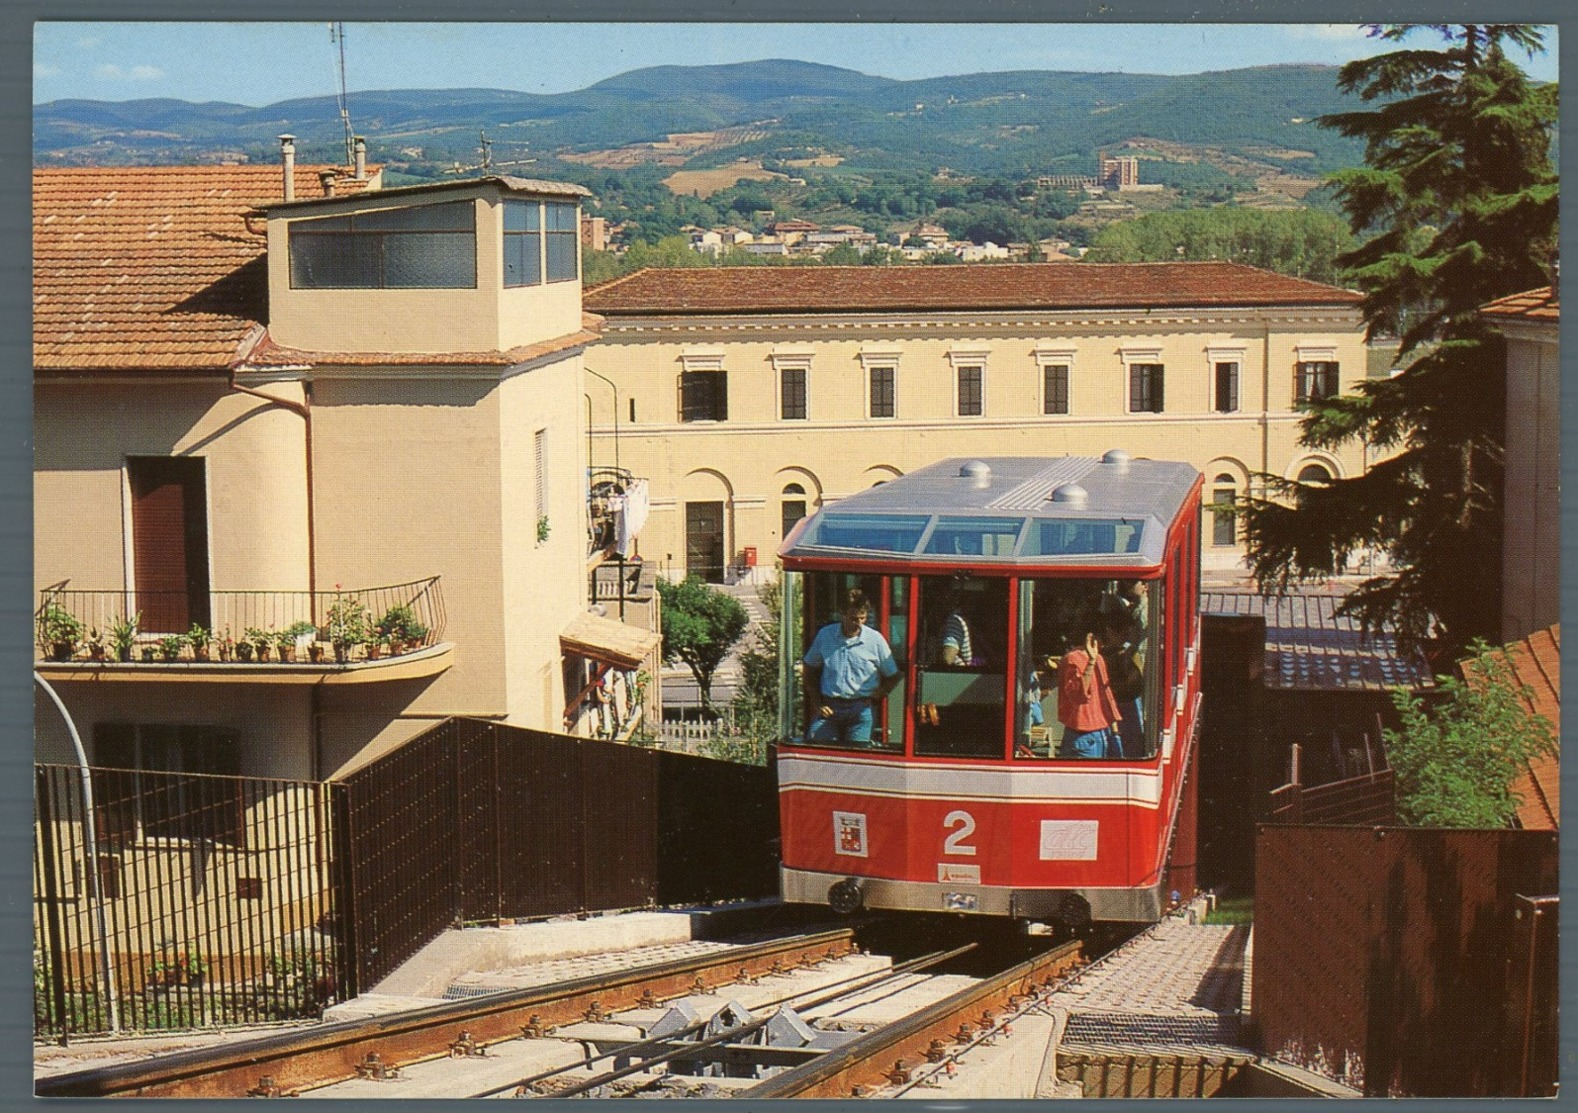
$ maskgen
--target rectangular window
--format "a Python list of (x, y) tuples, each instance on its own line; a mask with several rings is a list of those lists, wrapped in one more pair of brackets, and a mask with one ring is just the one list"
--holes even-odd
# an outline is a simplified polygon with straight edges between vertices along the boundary
[(234, 731), (205, 725), (99, 723), (93, 733), (94, 765), (106, 771), (95, 775), (95, 811), (102, 833), (109, 838), (162, 838), (242, 844), (244, 824), (241, 782), (234, 779), (239, 773), (240, 740)]
[(292, 288), (473, 288), (476, 284), (475, 204), (464, 201), (294, 221), (288, 225), (288, 249)]
[(549, 282), (571, 281), (579, 279), (579, 226), (578, 207), (574, 204), (550, 202), (545, 205), (547, 222), (547, 278)]
[(1213, 527), (1212, 531), (1213, 545), (1223, 547), (1234, 546), (1236, 542), (1236, 519), (1233, 509), (1235, 501), (1235, 489), (1230, 486), (1219, 486), (1213, 492), (1212, 511)]
[(549, 523), (549, 499), (547, 453), (547, 430), (537, 430), (534, 437), (535, 499), (537, 539), (539, 543), (546, 540), (546, 535)]
[(146, 633), (185, 634), (193, 623), (211, 626), (209, 552), (205, 460), (200, 457), (128, 457), (126, 465), (131, 498), (131, 542), (136, 608), (141, 614), (141, 629)]
[(537, 202), (506, 200), (504, 204), (504, 287), (517, 287), (541, 284), (543, 280), (541, 207)]
[(983, 383), (984, 369), (978, 366), (963, 366), (957, 370), (958, 388), (958, 405), (957, 412), (959, 416), (980, 416), (983, 412)]
[(681, 373), (681, 420), (686, 422), (727, 420), (727, 373), (719, 371), (691, 371)]
[(781, 399), (781, 417), (786, 420), (803, 420), (807, 418), (807, 393), (806, 370), (802, 368), (785, 368), (780, 371)]
[(1225, 413), (1237, 412), (1240, 408), (1239, 393), (1239, 364), (1235, 362), (1220, 362), (1215, 365), (1215, 396), (1214, 407), (1216, 412)]
[(1296, 405), (1332, 398), (1338, 394), (1339, 364), (1334, 361), (1307, 361), (1298, 363), (1295, 397)]
[(1069, 414), (1069, 367), (1065, 365), (1050, 365), (1043, 368), (1043, 413), (1048, 414)]
[(1130, 385), (1130, 412), (1148, 412), (1159, 413), (1164, 411), (1164, 366), (1160, 364), (1131, 364), (1129, 369)]
[(895, 416), (895, 385), (896, 369), (890, 366), (885, 367), (874, 367), (870, 369), (870, 416), (874, 418), (891, 418)]

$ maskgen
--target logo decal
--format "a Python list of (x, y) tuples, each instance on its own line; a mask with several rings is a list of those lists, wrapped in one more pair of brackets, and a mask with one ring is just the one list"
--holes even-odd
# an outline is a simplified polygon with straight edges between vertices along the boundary
[(1099, 822), (1094, 820), (1042, 820), (1040, 826), (1040, 839), (1039, 858), (1044, 861), (1060, 860), (1094, 861), (1097, 857), (1097, 842)]
[(981, 884), (980, 867), (975, 865), (964, 865), (953, 863), (938, 863), (938, 883)]
[(854, 813), (835, 811), (832, 814), (834, 834), (834, 845), (835, 853), (846, 856), (868, 857), (866, 815), (862, 813)]

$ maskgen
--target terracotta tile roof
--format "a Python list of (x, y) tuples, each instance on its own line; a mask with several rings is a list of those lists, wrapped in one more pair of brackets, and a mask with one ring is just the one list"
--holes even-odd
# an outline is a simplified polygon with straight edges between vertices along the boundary
[(1559, 322), (1559, 291), (1554, 285), (1507, 296), (1488, 303), (1480, 308), (1481, 314), (1496, 317), (1519, 318), (1532, 321)]
[[(281, 167), (264, 164), (241, 166), (112, 167), (37, 169), (33, 175), (34, 359), (37, 370), (116, 370), (225, 369), (254, 324), (266, 318), (267, 288), (262, 219), (248, 227), (244, 215), (282, 194)], [(294, 183), (298, 197), (320, 195), (319, 172), (331, 167), (297, 165)], [(345, 176), (336, 187), (343, 194), (366, 186)]]
[(454, 352), (442, 353), (315, 352), (285, 347), (275, 343), (265, 334), (248, 352), (240, 371), (302, 366), (331, 367), (456, 366), (505, 367), (538, 359), (597, 341), (601, 333), (589, 323), (599, 320), (591, 315), (583, 315), (583, 330), (503, 351)]
[[(1560, 738), (1560, 628), (1557, 624), (1502, 647), (1496, 652), (1510, 667), (1516, 683), (1525, 690), (1522, 694), (1525, 708), (1546, 718)], [(1560, 751), (1555, 755), (1533, 759), (1514, 787), (1519, 797), (1518, 820), (1525, 829), (1555, 830), (1559, 828), (1560, 802)], [(1464, 669), (1465, 677), (1472, 681), (1469, 670)]]
[(777, 312), (924, 311), (1314, 305), (1357, 307), (1362, 299), (1357, 293), (1230, 262), (1123, 264), (1049, 263), (934, 266), (821, 266), (798, 268), (789, 274), (772, 267), (643, 269), (586, 291), (586, 308), (606, 315)]
[(1371, 640), (1365, 638), (1357, 620), (1335, 614), (1343, 595), (1317, 589), (1272, 596), (1240, 591), (1201, 591), (1201, 612), (1208, 614), (1263, 616), (1266, 624), (1264, 683), (1268, 688), (1298, 690), (1383, 691), (1401, 685), (1418, 690), (1435, 687), (1427, 661), (1419, 654), (1405, 655), (1399, 650), (1392, 635), (1384, 631)]

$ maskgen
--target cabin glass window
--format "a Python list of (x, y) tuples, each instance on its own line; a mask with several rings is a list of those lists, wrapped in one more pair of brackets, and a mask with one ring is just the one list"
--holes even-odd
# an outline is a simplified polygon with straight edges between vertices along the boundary
[(1026, 525), (1024, 518), (1010, 518), (942, 517), (928, 538), (924, 550), (928, 555), (964, 555), (968, 556), (1008, 558), (1014, 555), (1020, 534)]
[(291, 286), (299, 289), (330, 288), (475, 288), (477, 275), (475, 209), (473, 202), (462, 201), (292, 221), (287, 230)]
[(931, 519), (925, 515), (880, 515), (824, 514), (816, 525), (814, 535), (806, 537), (801, 543), (818, 547), (886, 552), (913, 553)]
[[(1014, 690), (1016, 694), (1014, 755), (1019, 759), (1140, 760), (1155, 756), (1162, 682), (1156, 651), (1160, 634), (1160, 581), (1071, 578), (1046, 578), (1020, 581)], [(1118, 718), (1106, 724), (1104, 741), (1099, 745), (1087, 740), (1076, 749), (1074, 738), (1089, 734), (1093, 710), (1105, 706), (1099, 698), (1084, 710), (1066, 693), (1086, 691), (1081, 673), (1087, 634), (1094, 635)]]
[(1095, 555), (1112, 555), (1139, 552), (1145, 525), (1145, 519), (1044, 519), (1031, 522), (1020, 556)]
[[(783, 601), (782, 663), (780, 669), (780, 724), (785, 736), (801, 744), (843, 749), (857, 748), (900, 754), (904, 747), (904, 711), (908, 702), (905, 682), (909, 600), (907, 577), (837, 572), (786, 573)], [(822, 702), (824, 666), (808, 666), (804, 660), (822, 630), (834, 628), (829, 638), (839, 635), (841, 612), (851, 589), (863, 591), (869, 607), (865, 625), (888, 644), (900, 678), (885, 698), (870, 704), (870, 743), (810, 738), (808, 731)]]
[(984, 577), (963, 574), (917, 578), (918, 625), (913, 645), (916, 684), (914, 754), (924, 757), (1004, 758), (1005, 754), (1006, 692), (1008, 662), (1008, 579), (1001, 577)]
[(547, 278), (549, 282), (571, 281), (579, 278), (579, 228), (578, 207), (574, 204), (550, 202), (545, 205), (547, 230), (546, 243), (547, 265)]

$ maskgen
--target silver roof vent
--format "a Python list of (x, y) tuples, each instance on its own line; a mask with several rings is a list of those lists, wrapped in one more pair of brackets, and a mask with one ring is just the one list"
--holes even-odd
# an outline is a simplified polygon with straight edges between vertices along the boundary
[(1089, 498), (1088, 491), (1078, 483), (1070, 482), (1057, 487), (1052, 493), (1051, 501), (1077, 508), (1087, 506)]
[(992, 473), (990, 466), (984, 461), (977, 459), (966, 462), (960, 467), (959, 472), (960, 477), (971, 479), (973, 487), (980, 489), (989, 487)]
[(1102, 463), (1115, 466), (1118, 471), (1127, 471), (1132, 458), (1129, 452), (1119, 448), (1107, 451), (1102, 458)]

